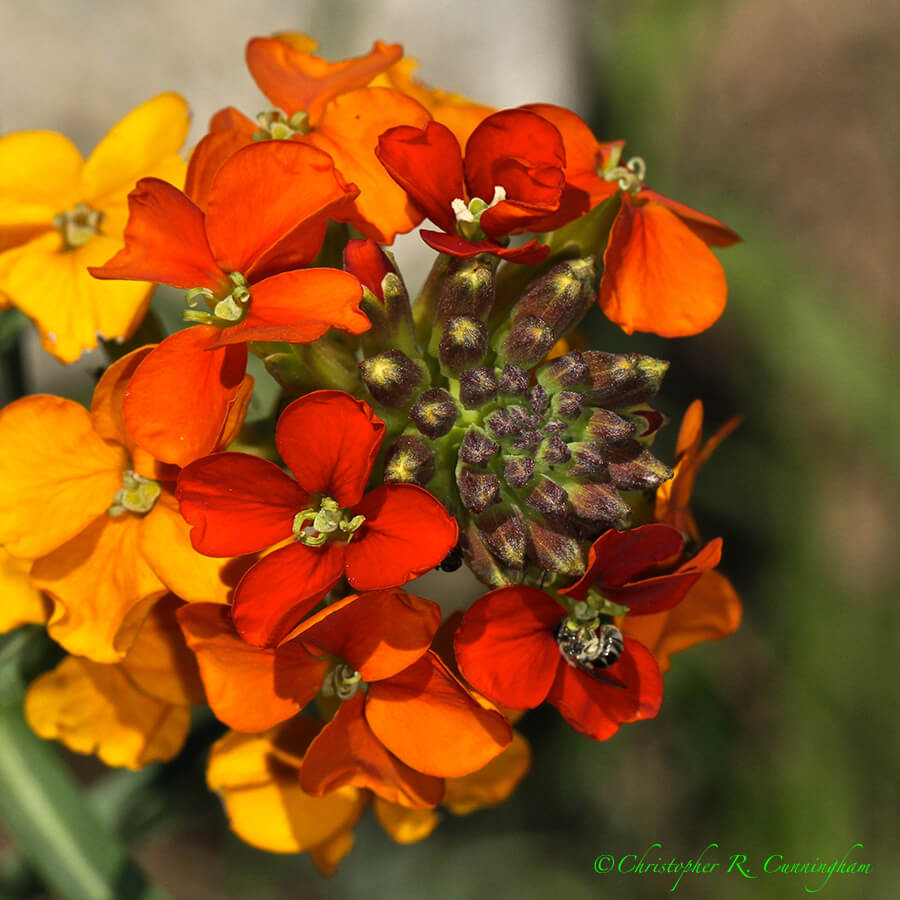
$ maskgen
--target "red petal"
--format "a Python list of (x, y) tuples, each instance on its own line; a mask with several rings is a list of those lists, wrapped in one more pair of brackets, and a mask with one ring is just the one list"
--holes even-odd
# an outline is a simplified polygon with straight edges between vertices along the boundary
[[(536, 103), (524, 105), (518, 108), (538, 115), (549, 122), (557, 129), (563, 140), (565, 156), (565, 170), (567, 179), (573, 175), (587, 173), (596, 173), (603, 163), (605, 156), (604, 149), (606, 145), (600, 144), (587, 124), (575, 113), (565, 108), (549, 104)], [(617, 189), (613, 183), (613, 191)]]
[(637, 195), (637, 200), (645, 200), (657, 203), (666, 207), (676, 214), (691, 230), (696, 235), (708, 245), (726, 247), (741, 241), (740, 236), (717, 219), (698, 211), (687, 205), (671, 199), (646, 188)]
[(328, 102), (343, 93), (366, 86), (371, 80), (401, 58), (403, 51), (401, 45), (376, 41), (367, 55), (332, 63), (308, 53), (304, 53), (275, 38), (253, 38), (247, 43), (246, 60), (252, 76), (261, 90), (272, 103), (290, 116), (299, 111), (307, 111), (313, 124), (317, 122)]
[(246, 366), (247, 350), (245, 345), (209, 350), (220, 331), (212, 326), (198, 325), (182, 330), (164, 339), (137, 368), (126, 392), (123, 407), (125, 425), (139, 446), (161, 461), (182, 466), (215, 450), (227, 420), (230, 408), (241, 389)]
[(365, 706), (365, 717), (372, 731), (395, 756), (418, 771), (439, 777), (459, 777), (477, 771), (501, 753), (512, 740), (512, 728), (500, 713), (483, 707), (475, 701), (432, 651), (428, 651), (418, 662), (391, 678), (369, 685)]
[(589, 552), (587, 569), (577, 582), (559, 591), (561, 594), (583, 600), (592, 585), (596, 585), (604, 595), (607, 588), (619, 587), (644, 572), (668, 561), (677, 559), (683, 551), (684, 543), (683, 538), (677, 530), (666, 524), (650, 524), (625, 531), (610, 529), (595, 540)]
[(384, 303), (382, 283), (384, 277), (390, 274), (395, 274), (395, 270), (387, 256), (378, 244), (372, 240), (353, 239), (348, 242), (344, 251), (344, 268), (351, 273), (373, 294)]
[(292, 141), (271, 140), (252, 144), (238, 151), (222, 165), (215, 177), (210, 191), (206, 227), (210, 247), (223, 270), (242, 272), (250, 281), (271, 273), (271, 256), (281, 253), (280, 242), (289, 241), (292, 253), (289, 266), (283, 259), (283, 269), (298, 268), (309, 262), (319, 250), (327, 222), (325, 215), (330, 207), (345, 200), (348, 190), (328, 155), (305, 144)]
[(291, 536), (294, 516), (309, 505), (309, 498), (296, 482), (270, 461), (244, 453), (229, 452), (215, 454), (194, 461), (180, 473), (176, 494), (182, 516), (192, 525), (191, 542), (197, 551), (207, 556), (226, 557), (258, 552)]
[(178, 619), (188, 645), (196, 656), (209, 705), (219, 720), (239, 731), (250, 732), (263, 731), (297, 714), (318, 692), (327, 669), (327, 661), (313, 658), (300, 644), (293, 642), (268, 650), (253, 647), (241, 639), (236, 633), (228, 606), (211, 603), (192, 603), (178, 610)]
[(416, 662), (428, 649), (440, 624), (441, 614), (439, 605), (397, 589), (369, 592), (345, 598), (327, 607), (304, 622), (294, 634), (296, 638), (343, 660), (360, 673), (364, 682), (378, 681), (392, 676)]
[(673, 213), (660, 204), (653, 203), (637, 206), (624, 194), (620, 210), (615, 219), (604, 255), (604, 272), (600, 283), (599, 302), (606, 316), (628, 333), (645, 330), (666, 337), (690, 336), (705, 330), (719, 318), (725, 306), (727, 290), (723, 269), (707, 246)]
[(124, 233), (125, 247), (104, 266), (88, 268), (96, 278), (159, 282), (185, 289), (203, 286), (215, 291), (226, 281), (207, 243), (203, 213), (180, 190), (157, 178), (144, 178), (128, 196), (129, 218)]
[(330, 542), (320, 547), (310, 547), (300, 543), (292, 543), (265, 556), (249, 569), (239, 583), (234, 594), (233, 617), (238, 633), (249, 643), (259, 647), (275, 646), (287, 636), (298, 623), (334, 586), (343, 574), (345, 558), (344, 545)]
[(347, 784), (367, 788), (388, 801), (414, 808), (428, 808), (437, 805), (443, 797), (443, 780), (416, 772), (391, 754), (374, 735), (363, 714), (364, 693), (359, 692), (351, 698), (341, 703), (334, 717), (313, 740), (305, 754), (300, 774), (300, 783), (303, 790), (313, 796), (321, 796)]
[(364, 525), (347, 546), (346, 578), (358, 590), (374, 590), (403, 584), (439, 565), (458, 541), (458, 527), (456, 521), (447, 514), (442, 504), (422, 487), (405, 484), (391, 484), (382, 486), (371, 492), (352, 508), (352, 513), (366, 516)]
[(217, 346), (248, 341), (281, 341), (297, 344), (313, 342), (332, 328), (358, 335), (371, 327), (369, 320), (359, 307), (362, 297), (362, 286), (353, 275), (336, 269), (316, 268), (291, 271), (272, 276), (252, 285), (250, 302), (245, 318), (239, 323), (221, 330)]
[(544, 702), (562, 659), (554, 634), (555, 629), (565, 614), (564, 608), (542, 591), (526, 587), (508, 587), (492, 591), (480, 598), (465, 614), (456, 635), (454, 647), (457, 662), (464, 678), (478, 691), (493, 702), (517, 709), (534, 708)]
[(404, 125), (392, 128), (380, 136), (376, 154), (394, 180), (404, 188), (412, 201), (425, 216), (445, 231), (455, 232), (456, 220), (451, 206), (454, 199), (466, 199), (462, 158), (458, 142), (450, 129), (436, 122), (430, 122), (424, 130)]
[(469, 258), (486, 253), (520, 264), (535, 264), (544, 260), (550, 252), (550, 248), (534, 239), (519, 247), (506, 247), (490, 239), (479, 241), (468, 241), (458, 235), (421, 229), (420, 235), (427, 244), (437, 251), (461, 258)]
[(233, 128), (212, 131), (201, 140), (191, 154), (185, 182), (185, 194), (202, 210), (206, 210), (213, 181), (220, 168), (235, 152), (252, 143), (252, 134), (255, 128), (251, 120), (246, 120), (250, 126), (250, 132)]
[(356, 505), (362, 496), (383, 437), (385, 426), (366, 403), (342, 391), (322, 390), (310, 393), (291, 403), (282, 414), (276, 427), (276, 442), (279, 452), (301, 486), (310, 493), (323, 494), (335, 499), (343, 509)]
[[(604, 740), (613, 735), (622, 723), (655, 717), (661, 705), (663, 688), (659, 668), (652, 654), (639, 642), (625, 636), (625, 648), (618, 661), (600, 673), (600, 678), (595, 677), (571, 665), (561, 665), (556, 679), (547, 698), (550, 703), (557, 707), (568, 723), (578, 731), (597, 740)], [(619, 682), (623, 687), (600, 680), (604, 677)]]

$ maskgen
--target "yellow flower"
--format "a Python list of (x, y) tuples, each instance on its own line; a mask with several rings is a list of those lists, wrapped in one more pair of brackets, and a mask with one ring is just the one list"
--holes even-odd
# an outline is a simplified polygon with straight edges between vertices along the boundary
[(164, 93), (136, 108), (113, 128), (85, 161), (68, 138), (50, 131), (22, 131), (0, 138), (0, 296), (19, 308), (37, 324), (44, 348), (64, 362), (76, 361), (83, 350), (96, 347), (98, 337), (127, 339), (142, 321), (154, 286), (139, 282), (97, 281), (86, 271), (88, 266), (102, 264), (120, 249), (128, 213), (126, 197), (140, 177), (155, 176), (182, 187), (186, 166), (177, 153), (187, 134), (190, 113), (184, 100), (175, 93)]
[(50, 614), (51, 604), (31, 583), (30, 576), (32, 561), (18, 559), (9, 554), (5, 548), (0, 547), (0, 612), (0, 635), (26, 624), (45, 624)]

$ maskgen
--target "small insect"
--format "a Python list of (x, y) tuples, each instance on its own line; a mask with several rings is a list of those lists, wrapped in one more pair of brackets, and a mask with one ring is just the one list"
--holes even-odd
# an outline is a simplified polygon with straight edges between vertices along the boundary
[(592, 674), (597, 670), (608, 668), (618, 660), (624, 649), (624, 641), (621, 631), (614, 625), (606, 623), (593, 629), (586, 624), (571, 628), (570, 619), (566, 616), (557, 628), (556, 639), (560, 650), (570, 663)]
[(445, 572), (453, 572), (457, 570), (461, 567), (463, 558), (461, 548), (458, 544), (449, 553), (437, 568)]

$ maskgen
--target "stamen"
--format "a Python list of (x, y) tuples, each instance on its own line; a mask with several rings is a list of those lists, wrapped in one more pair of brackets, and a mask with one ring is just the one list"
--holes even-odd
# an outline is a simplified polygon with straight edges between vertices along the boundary
[(203, 298), (208, 306), (212, 306), (217, 296), (210, 288), (199, 287), (188, 290), (185, 299), (189, 308), (183, 312), (183, 320), (187, 322), (196, 322), (222, 327), (235, 324), (244, 318), (251, 295), (246, 279), (240, 272), (232, 272), (228, 276), (233, 288), (229, 294), (215, 303), (212, 313), (196, 309), (199, 305), (199, 298)]
[(322, 695), (328, 697), (335, 696), (342, 701), (352, 698), (360, 688), (365, 687), (365, 682), (363, 682), (360, 673), (344, 663), (340, 663), (330, 670), (326, 675), (321, 688)]
[(619, 189), (635, 195), (643, 186), (646, 175), (646, 165), (643, 159), (639, 157), (633, 157), (623, 165), (616, 165), (601, 174), (606, 181), (618, 181)]
[(468, 240), (480, 240), (486, 237), (480, 226), (480, 221), (483, 213), (507, 199), (506, 189), (501, 186), (495, 185), (492, 198), (489, 203), (481, 198), (475, 197), (467, 203), (461, 198), (455, 198), (450, 204), (457, 222), (457, 230), (460, 235)]
[(127, 470), (122, 473), (122, 487), (114, 494), (113, 503), (108, 510), (108, 514), (113, 517), (121, 516), (126, 512), (142, 515), (148, 513), (154, 506), (161, 493), (161, 488), (158, 482), (144, 477), (131, 470)]
[(348, 543), (366, 520), (363, 515), (356, 515), (348, 520), (346, 511), (331, 497), (323, 497), (318, 508), (307, 508), (297, 513), (293, 521), (292, 530), (298, 541), (308, 546), (321, 546), (329, 540), (345, 537)]
[(54, 216), (53, 225), (61, 234), (63, 239), (64, 249), (71, 250), (82, 246), (99, 233), (102, 222), (105, 216), (101, 211), (92, 208), (83, 202), (79, 202), (72, 209)]
[(310, 132), (309, 117), (307, 111), (298, 111), (289, 118), (280, 110), (269, 110), (260, 113), (255, 117), (260, 129), (251, 136), (256, 141), (271, 139), (282, 140), (292, 139), (295, 135), (304, 135)]

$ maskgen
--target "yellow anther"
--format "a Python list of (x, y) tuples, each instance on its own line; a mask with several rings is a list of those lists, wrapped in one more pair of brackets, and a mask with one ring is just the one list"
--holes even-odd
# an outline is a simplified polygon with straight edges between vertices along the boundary
[(148, 513), (154, 506), (161, 493), (161, 488), (158, 482), (139, 475), (130, 469), (122, 473), (122, 487), (114, 494), (113, 503), (108, 510), (108, 514), (114, 517), (122, 515), (127, 512), (142, 515)]

